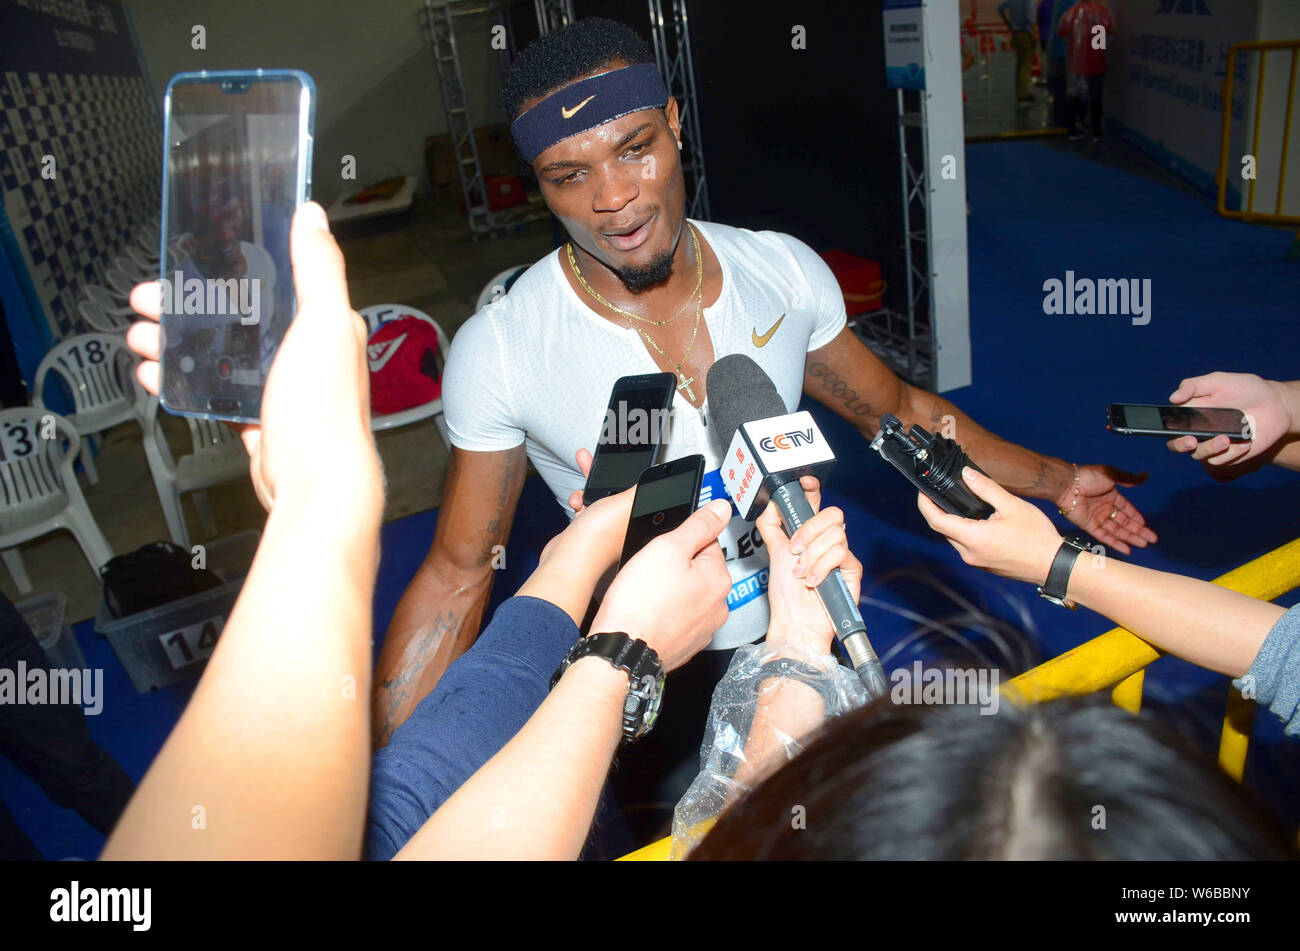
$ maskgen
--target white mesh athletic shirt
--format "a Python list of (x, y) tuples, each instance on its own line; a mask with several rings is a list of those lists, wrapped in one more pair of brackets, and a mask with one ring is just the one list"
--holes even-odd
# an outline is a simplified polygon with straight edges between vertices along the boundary
[[(528, 457), (571, 518), (567, 497), (585, 484), (574, 458), (578, 448), (596, 449), (613, 383), (622, 376), (660, 372), (637, 331), (599, 316), (565, 279), (561, 263), (562, 246), (529, 268), (503, 297), (474, 314), (456, 333), (445, 367), (442, 397), (451, 443), (461, 450), (484, 452), (507, 450), (524, 443)], [(720, 260), (723, 279), (719, 299), (702, 313), (717, 358), (737, 352), (751, 356), (771, 378), (790, 412), (795, 411), (801, 394), (807, 353), (828, 344), (847, 323), (840, 287), (825, 262), (804, 243), (788, 235), (691, 220)], [(755, 525), (740, 519), (733, 508), (733, 520), (720, 537), (733, 582), (728, 622), (715, 633), (709, 649), (726, 649), (763, 638), (770, 617), (766, 598), (768, 558)], [(713, 445), (707, 425), (708, 405), (697, 411), (679, 390), (673, 406), (669, 438), (662, 444), (658, 462), (700, 452), (707, 462), (700, 503), (726, 495), (717, 468), (722, 451)], [(755, 344), (778, 324), (760, 347)]]

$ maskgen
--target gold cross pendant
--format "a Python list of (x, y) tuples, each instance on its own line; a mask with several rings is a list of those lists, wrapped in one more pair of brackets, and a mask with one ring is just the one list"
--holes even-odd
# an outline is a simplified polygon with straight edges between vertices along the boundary
[(685, 391), (689, 400), (693, 403), (694, 395), (690, 385), (693, 381), (693, 377), (686, 379), (679, 368), (678, 375), (681, 382), (677, 385), (677, 389)]

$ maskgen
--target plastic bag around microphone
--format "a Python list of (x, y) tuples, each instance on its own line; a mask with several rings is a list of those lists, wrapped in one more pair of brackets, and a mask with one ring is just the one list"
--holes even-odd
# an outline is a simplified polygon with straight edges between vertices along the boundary
[[(862, 706), (869, 700), (866, 690), (853, 669), (842, 666), (834, 656), (788, 645), (777, 649), (761, 643), (738, 647), (727, 671), (713, 692), (701, 754), (701, 770), (674, 810), (670, 858), (680, 861), (702, 840), (721, 813), (799, 753), (829, 719)], [(793, 679), (764, 672), (764, 665), (778, 658), (787, 658), (816, 670), (816, 675), (796, 679), (815, 690), (823, 701), (824, 717), (811, 727), (778, 718), (770, 721), (774, 744), (765, 758), (751, 762), (756, 752), (746, 754), (760, 697), (779, 689), (782, 681)], [(743, 780), (736, 777), (748, 764), (749, 768)]]

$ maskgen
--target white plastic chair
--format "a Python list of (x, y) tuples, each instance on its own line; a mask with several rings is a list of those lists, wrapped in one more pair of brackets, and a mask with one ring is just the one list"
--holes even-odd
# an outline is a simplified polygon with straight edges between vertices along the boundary
[(160, 225), (158, 221), (152, 220), (141, 225), (135, 232), (133, 237), (137, 244), (152, 254), (156, 254), (161, 238)]
[(124, 336), (133, 321), (130, 315), (135, 313), (129, 308), (117, 308), (105, 309), (87, 296), (78, 303), (78, 310), (86, 324), (95, 332)]
[(141, 271), (151, 273), (156, 275), (159, 270), (159, 262), (156, 251), (150, 254), (137, 245), (124, 248), (123, 256), (127, 259)]
[(117, 257), (114, 262), (115, 267), (135, 284), (158, 279), (158, 267), (144, 267), (123, 254)]
[(135, 312), (129, 307), (129, 294), (125, 297), (118, 292), (109, 289), (97, 284), (87, 284), (82, 289), (83, 295), (109, 314), (119, 314), (131, 317)]
[[(105, 287), (100, 284), (92, 283), (83, 286), (82, 292), (86, 298), (108, 311), (132, 312), (129, 305), (129, 295), (124, 295), (110, 287)], [(107, 273), (101, 267), (101, 274)]]
[(133, 287), (141, 281), (135, 280), (115, 266), (104, 269), (104, 277), (111, 289), (123, 299), (129, 299)]
[(174, 459), (158, 420), (158, 398), (150, 395), (144, 403), (144, 448), (170, 535), (177, 545), (189, 550), (190, 542), (181, 501), (183, 494), (194, 493), (194, 504), (208, 537), (216, 536), (216, 528), (206, 493), (201, 490), (249, 475), (249, 458), (241, 440), (232, 428), (220, 421), (186, 418), (191, 434), (193, 452)]
[(23, 407), (0, 411), (0, 553), (20, 593), (26, 594), (33, 590), (17, 546), (29, 540), (63, 528), (72, 532), (98, 579), (98, 568), (113, 557), (113, 552), (85, 502), (72, 467), (82, 444), (79, 433), (66, 418), (35, 407)]
[[(442, 399), (438, 398), (422, 405), (394, 413), (372, 416), (371, 424), (372, 432), (396, 428), (432, 417), (445, 446), (450, 450), (450, 443), (442, 408)], [(450, 345), (450, 338), (432, 317), (417, 309), (398, 304), (378, 304), (358, 311), (367, 324), (367, 335), (373, 334), (383, 322), (402, 316), (412, 316), (431, 324), (437, 333), (439, 350), (444, 361)]]
[[(124, 256), (134, 264), (138, 271), (148, 274), (150, 279), (156, 279), (159, 272), (159, 261), (156, 249), (148, 253), (138, 246), (128, 246), (124, 251)], [(177, 267), (180, 257), (178, 252), (169, 247), (167, 251), (168, 270)]]
[(507, 294), (508, 286), (520, 274), (532, 265), (518, 265), (502, 271), (492, 278), (485, 286), (478, 297), (475, 307), (475, 312), (479, 311), (488, 304)]
[[(122, 336), (104, 333), (91, 333), (68, 337), (58, 343), (48, 352), (39, 365), (34, 380), (32, 403), (38, 409), (46, 408), (45, 389), (48, 373), (53, 372), (63, 378), (73, 398), (74, 410), (69, 419), (92, 447), (94, 436), (122, 422), (134, 421), (143, 425), (142, 417), (144, 393), (135, 381), (134, 370), (136, 359), (125, 346)], [(89, 482), (93, 484), (99, 482), (92, 452), (88, 451), (80, 457)]]
[(131, 323), (138, 318), (134, 311), (130, 308), (128, 296), (95, 284), (88, 284), (83, 287), (84, 298), (78, 303), (78, 309), (84, 319), (95, 331), (110, 333), (124, 333)]

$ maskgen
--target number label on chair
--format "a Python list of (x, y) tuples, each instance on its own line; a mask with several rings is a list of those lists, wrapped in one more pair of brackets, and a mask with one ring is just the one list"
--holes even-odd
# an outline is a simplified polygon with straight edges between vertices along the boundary
[(225, 620), (223, 616), (218, 616), (160, 635), (159, 640), (173, 668), (179, 669), (206, 658), (212, 653)]
[(20, 458), (30, 455), (35, 449), (34, 428), (26, 423), (11, 423), (6, 425), (0, 438), (0, 462), (6, 462), (13, 458)]
[[(88, 365), (98, 365), (106, 360), (106, 353), (102, 342), (98, 340), (91, 340), (82, 345), (71, 346), (68, 352), (75, 357), (79, 369), (83, 369)], [(86, 354), (83, 360), (82, 352), (83, 348)]]

